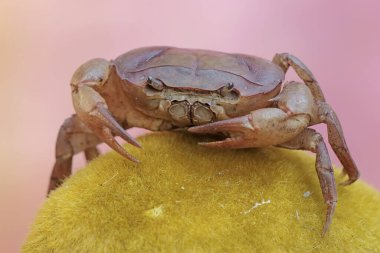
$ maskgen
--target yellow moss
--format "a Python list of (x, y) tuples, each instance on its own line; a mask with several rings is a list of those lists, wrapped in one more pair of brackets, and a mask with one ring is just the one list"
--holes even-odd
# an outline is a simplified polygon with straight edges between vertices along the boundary
[(141, 164), (134, 164), (111, 152), (94, 161), (67, 180), (61, 188), (53, 192), (40, 211), (23, 248), (23, 252), (227, 252), (380, 252), (380, 194), (362, 182), (358, 182), (348, 187), (339, 187), (339, 201), (330, 231), (325, 237), (321, 238), (325, 209), (314, 165), (315, 158), (300, 151), (291, 151), (277, 148), (232, 150), (209, 149), (196, 145), (200, 138), (179, 133), (161, 133), (144, 136), (139, 139), (144, 148), (140, 150), (127, 146), (128, 150), (141, 160)]

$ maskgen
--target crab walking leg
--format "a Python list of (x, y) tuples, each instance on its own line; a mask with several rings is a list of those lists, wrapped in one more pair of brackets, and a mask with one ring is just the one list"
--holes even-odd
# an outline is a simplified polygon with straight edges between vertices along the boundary
[(89, 148), (84, 151), (86, 160), (88, 162), (94, 159), (99, 156), (99, 150), (95, 147), (91, 147)]
[(277, 146), (292, 149), (299, 149), (311, 151), (316, 153), (316, 165), (315, 165), (319, 180), (322, 191), (323, 197), (327, 206), (327, 210), (326, 217), (323, 229), (323, 235), (327, 232), (330, 225), (331, 225), (336, 205), (337, 199), (337, 192), (333, 170), (327, 148), (325, 143), (322, 137), (319, 133), (312, 129), (306, 129), (296, 137), (288, 142), (279, 145)]
[(359, 178), (360, 174), (354, 161), (351, 156), (345, 140), (341, 125), (337, 116), (329, 104), (325, 102), (325, 99), (323, 94), (316, 79), (312, 73), (303, 62), (293, 55), (286, 53), (276, 54), (272, 61), (279, 66), (286, 72), (290, 65), (305, 83), (311, 91), (315, 99), (315, 102), (317, 106), (317, 110), (312, 117), (312, 124), (325, 123), (328, 129), (328, 140), (333, 149), (343, 166), (343, 171), (348, 174), (349, 179), (341, 185), (348, 185), (353, 183)]
[(327, 125), (328, 133), (328, 139), (331, 146), (335, 154), (336, 154), (343, 166), (343, 172), (347, 174), (349, 178), (344, 182), (340, 185), (348, 185), (353, 183), (359, 178), (360, 174), (346, 144), (342, 128), (337, 116), (331, 106), (325, 102), (317, 102), (319, 120)]
[(77, 115), (73, 115), (73, 116), (65, 120), (61, 127), (59, 132), (56, 143), (56, 155), (55, 153), (56, 160), (52, 172), (49, 185), (48, 192), (52, 191), (56, 188), (61, 184), (63, 179), (71, 175), (72, 167), (72, 156), (84, 150), (87, 160), (91, 160), (100, 154), (96, 149), (96, 145), (102, 142), (84, 125), (84, 124), (78, 117)]
[(317, 101), (325, 101), (325, 99), (322, 91), (320, 88), (318, 83), (316, 79), (312, 73), (304, 63), (296, 57), (290, 54), (286, 53), (282, 53), (280, 54), (276, 54), (273, 59), (272, 62), (276, 64), (282, 68), (285, 73), (286, 73), (290, 65), (293, 69), (294, 69), (298, 76), (301, 78), (311, 91), (314, 97)]

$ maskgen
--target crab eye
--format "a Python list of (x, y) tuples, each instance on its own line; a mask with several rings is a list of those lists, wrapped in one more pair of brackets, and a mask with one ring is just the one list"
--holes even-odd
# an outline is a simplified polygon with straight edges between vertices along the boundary
[(234, 88), (234, 84), (231, 82), (228, 83), (224, 86), (221, 88), (220, 89), (220, 94), (223, 96), (225, 96), (232, 92), (233, 88)]
[(150, 75), (147, 79), (146, 84), (152, 88), (159, 91), (162, 91), (164, 87), (164, 84), (160, 80), (152, 78)]

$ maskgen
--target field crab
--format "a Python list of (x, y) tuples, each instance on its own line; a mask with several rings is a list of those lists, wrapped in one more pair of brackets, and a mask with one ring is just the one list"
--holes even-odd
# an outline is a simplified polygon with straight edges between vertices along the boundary
[[(125, 158), (137, 162), (113, 137), (119, 136), (132, 145), (141, 146), (124, 130), (133, 127), (139, 127), (155, 131), (179, 129), (199, 134), (224, 134), (225, 138), (218, 141), (199, 143), (204, 146), (226, 148), (242, 148), (274, 146), (290, 149), (308, 150), (316, 153), (316, 169), (327, 211), (323, 229), (324, 235), (331, 224), (337, 201), (337, 191), (332, 167), (326, 145), (321, 135), (309, 127), (322, 122), (327, 125), (329, 142), (343, 166), (343, 171), (349, 178), (342, 184), (349, 185), (359, 178), (359, 172), (348, 150), (337, 115), (326, 101), (318, 83), (309, 69), (296, 57), (288, 53), (276, 54), (272, 61), (253, 56), (238, 54), (230, 54), (206, 50), (183, 49), (170, 47), (149, 47), (132, 50), (111, 61), (99, 58), (88, 61), (76, 70), (71, 80), (72, 97), (76, 114), (66, 120), (59, 130), (56, 146), (56, 160), (50, 179), (49, 192), (59, 186), (62, 180), (71, 174), (72, 156), (83, 151), (88, 161), (98, 156), (97, 145), (104, 142)], [(291, 66), (303, 82), (289, 81), (283, 85), (285, 74)]]

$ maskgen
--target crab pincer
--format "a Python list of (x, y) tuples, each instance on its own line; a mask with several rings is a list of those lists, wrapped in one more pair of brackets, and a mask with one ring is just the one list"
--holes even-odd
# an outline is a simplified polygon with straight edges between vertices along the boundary
[(92, 119), (89, 124), (95, 134), (103, 141), (121, 155), (130, 160), (134, 162), (140, 162), (136, 158), (131, 155), (118, 143), (114, 137), (115, 134), (120, 137), (127, 142), (137, 147), (141, 148), (141, 145), (121, 127), (119, 123), (113, 117), (105, 106), (101, 104), (97, 104), (94, 110), (89, 113)]
[(209, 147), (232, 148), (240, 148), (244, 147), (248, 140), (255, 130), (255, 129), (252, 123), (252, 119), (251, 115), (228, 119), (194, 127), (191, 127), (187, 130), (192, 133), (204, 134), (208, 134), (227, 133), (228, 137), (222, 140), (209, 142), (201, 142), (197, 144)]
[[(114, 137), (114, 135), (119, 136), (127, 142), (137, 147), (142, 147), (133, 137), (128, 134), (112, 115), (109, 110), (105, 100), (97, 90), (96, 92), (96, 88), (102, 86), (108, 77), (109, 67), (102, 59), (94, 59), (81, 67), (74, 75), (72, 79), (72, 94), (74, 107), (78, 116), (92, 131), (100, 140), (104, 142), (121, 155), (126, 158), (134, 162), (139, 162), (136, 158), (131, 155), (118, 143)], [(87, 70), (93, 68), (90, 72)]]

